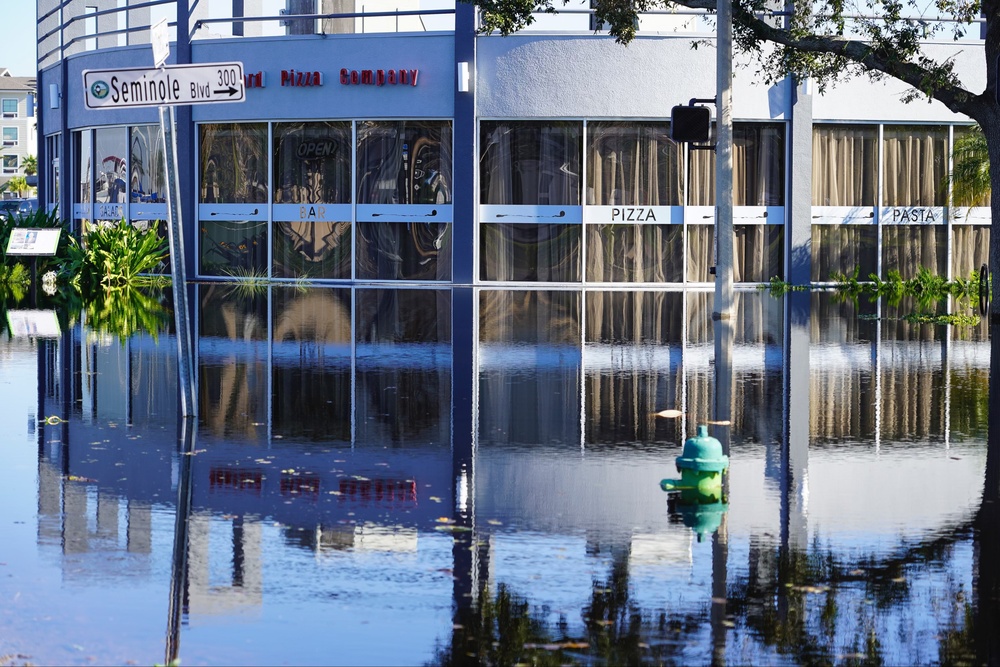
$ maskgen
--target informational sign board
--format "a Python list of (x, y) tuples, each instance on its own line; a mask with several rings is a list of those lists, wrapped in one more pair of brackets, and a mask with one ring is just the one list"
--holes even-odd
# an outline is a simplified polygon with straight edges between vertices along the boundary
[(84, 70), (85, 106), (89, 109), (109, 109), (168, 106), (223, 102), (242, 102), (245, 98), (244, 80), (242, 63), (228, 62), (165, 66), (158, 68), (132, 68), (101, 70)]
[(61, 333), (56, 312), (52, 310), (8, 310), (7, 315), (8, 329), (13, 337), (52, 338), (58, 338)]
[(55, 256), (61, 233), (61, 228), (13, 228), (11, 232), (6, 250), (6, 255), (33, 256)]

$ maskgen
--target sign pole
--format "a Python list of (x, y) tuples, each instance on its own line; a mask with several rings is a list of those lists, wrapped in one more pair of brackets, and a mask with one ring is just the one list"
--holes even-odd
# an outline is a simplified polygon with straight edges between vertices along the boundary
[(178, 348), (178, 366), (182, 413), (182, 417), (197, 417), (197, 408), (194, 398), (195, 389), (192, 371), (193, 362), (187, 293), (183, 232), (179, 204), (181, 196), (177, 174), (177, 159), (174, 106), (159, 106), (160, 123), (165, 147), (167, 192), (167, 222), (174, 302), (175, 325)]
[(166, 159), (166, 210), (172, 277), (182, 417), (197, 417), (191, 336), (187, 298), (183, 229), (180, 212), (181, 193), (177, 173), (178, 169), (175, 106), (224, 102), (243, 102), (245, 98), (245, 85), (242, 62), (232, 62), (165, 65), (169, 50), (166, 20), (162, 20), (150, 29), (155, 68), (131, 68), (88, 70), (82, 72), (85, 108), (90, 109), (116, 109), (158, 106)]

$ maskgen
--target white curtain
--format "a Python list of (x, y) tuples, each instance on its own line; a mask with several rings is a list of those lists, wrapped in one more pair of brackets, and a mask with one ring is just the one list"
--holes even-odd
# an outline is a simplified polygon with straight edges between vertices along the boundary
[(912, 126), (892, 127), (883, 128), (884, 167), (883, 172), (883, 204), (890, 206), (941, 206), (945, 204), (946, 192), (943, 186), (947, 167), (946, 156), (947, 132), (945, 128)]
[(988, 263), (990, 230), (989, 225), (954, 225), (952, 232), (952, 262), (953, 278), (968, 279), (973, 272), (978, 272), (982, 265)]
[(877, 141), (877, 128), (873, 126), (857, 125), (816, 125), (813, 130), (812, 200), (813, 206), (874, 206), (878, 168)]
[(669, 138), (669, 126), (665, 124), (610, 122), (593, 122), (588, 125), (588, 205), (658, 206), (680, 205), (682, 201), (681, 147)]
[[(574, 206), (580, 204), (580, 182), (581, 124), (573, 122), (535, 121), (516, 122), (484, 121), (481, 125), (480, 196), (482, 205), (559, 205)], [(484, 221), (480, 228), (481, 256), (481, 278), (485, 280), (574, 282), (581, 281), (580, 255), (582, 226), (544, 222), (507, 224), (500, 221)]]
[(851, 277), (857, 268), (859, 279), (866, 280), (877, 268), (877, 228), (873, 225), (821, 225), (817, 224), (812, 226), (812, 261), (811, 280), (819, 282), (832, 281), (835, 273)]
[[(733, 205), (738, 206), (781, 206), (784, 200), (784, 126), (775, 124), (755, 123), (739, 123), (733, 127)], [(709, 150), (689, 150), (689, 206), (710, 206), (715, 204), (715, 153)]]

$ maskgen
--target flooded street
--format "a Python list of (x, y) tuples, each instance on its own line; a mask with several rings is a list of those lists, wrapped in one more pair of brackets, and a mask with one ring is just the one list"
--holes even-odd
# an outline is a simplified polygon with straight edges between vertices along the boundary
[[(177, 348), (170, 315), (159, 319), (162, 328), (120, 339), (83, 320), (49, 337), (27, 336), (9, 326), (0, 348), (0, 407), (6, 427), (0, 454), (0, 664), (393, 664), (915, 664), (995, 661), (1000, 579), (1000, 520), (995, 490), (986, 495), (990, 347), (988, 327), (914, 325), (899, 318), (912, 304), (844, 300), (832, 292), (737, 291), (731, 321), (712, 321), (713, 293), (699, 290), (648, 291), (246, 287), (212, 284), (193, 286), (198, 418), (194, 425), (178, 417)], [(662, 490), (660, 480), (679, 477), (674, 461), (702, 424), (730, 456), (721, 498), (699, 500)]]

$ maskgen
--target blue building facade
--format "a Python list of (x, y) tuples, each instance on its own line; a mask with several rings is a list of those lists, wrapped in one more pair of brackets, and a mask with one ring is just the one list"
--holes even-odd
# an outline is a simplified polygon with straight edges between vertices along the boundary
[[(150, 26), (165, 19), (172, 39), (169, 63), (241, 62), (245, 74), (246, 101), (177, 108), (176, 130), (189, 275), (206, 280), (251, 276), (288, 280), (455, 284), (698, 285), (714, 281), (714, 153), (670, 141), (670, 107), (715, 95), (715, 49), (691, 49), (692, 40), (715, 40), (710, 27), (698, 14), (643, 14), (636, 41), (623, 48), (593, 23), (587, 8), (540, 19), (533, 29), (508, 37), (479, 34), (476, 8), (460, 3), (416, 1), (376, 14), (354, 2), (313, 0), (106, 2), (95, 0), (39, 1), (39, 145), (42, 198), (71, 218), (77, 231), (94, 222), (125, 219), (146, 227), (166, 218), (164, 152), (156, 108), (87, 110), (81, 76), (85, 70), (151, 66)], [(861, 276), (897, 270), (908, 278), (924, 266), (941, 275), (965, 277), (987, 259), (989, 209), (953, 207), (946, 183), (953, 143), (970, 124), (935, 102), (904, 104), (902, 84), (849, 80), (819, 96), (807, 82), (758, 85), (752, 64), (738, 62), (734, 82), (734, 273), (737, 283), (759, 283), (777, 277), (799, 284), (828, 282), (857, 270)], [(927, 44), (928, 54), (954, 57), (959, 74), (973, 87), (986, 78), (980, 39)]]

